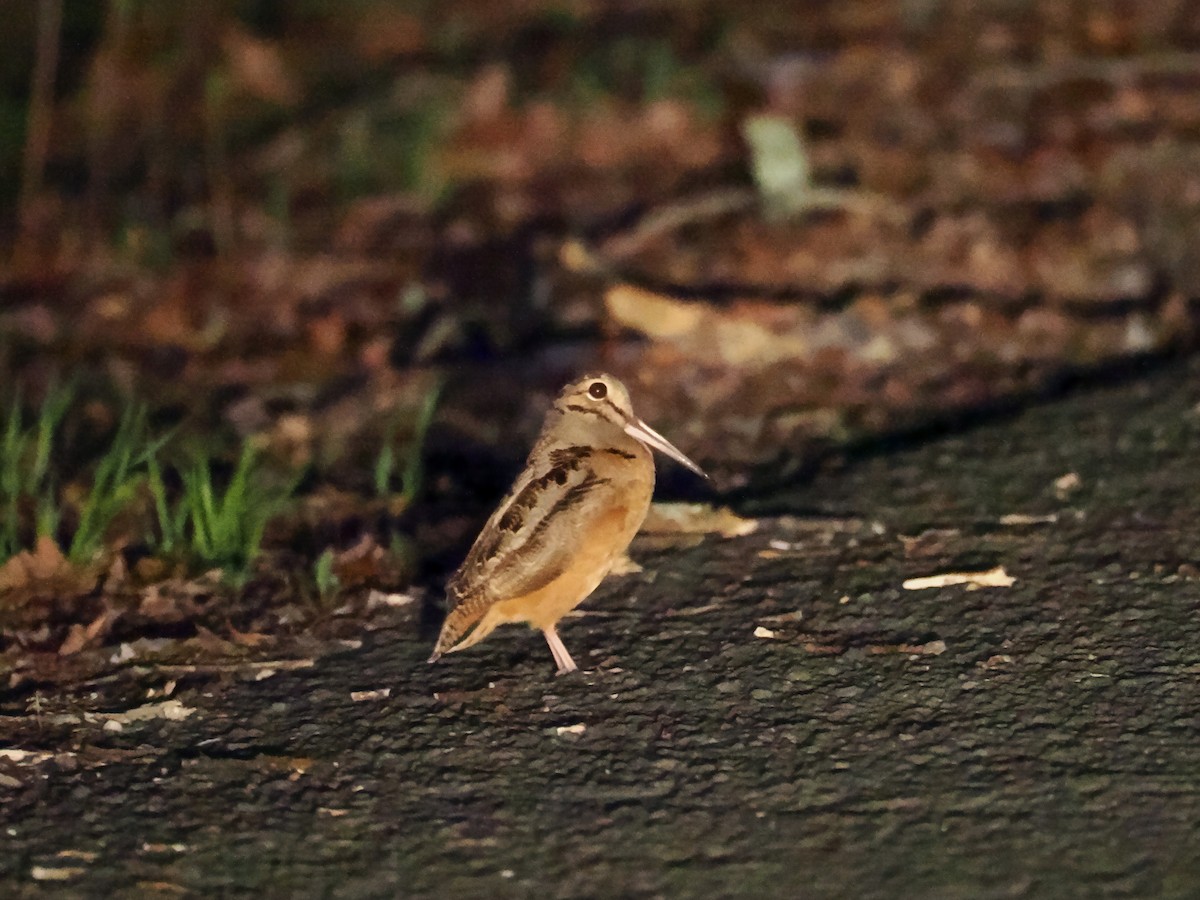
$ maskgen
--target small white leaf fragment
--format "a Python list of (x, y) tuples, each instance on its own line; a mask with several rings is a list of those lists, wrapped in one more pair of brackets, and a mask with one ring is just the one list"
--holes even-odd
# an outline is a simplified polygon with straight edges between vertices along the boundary
[(110, 659), (110, 663), (114, 665), (128, 661), (134, 658), (136, 654), (132, 646), (128, 643), (122, 643)]
[(910, 644), (906, 643), (896, 644), (867, 645), (866, 649), (869, 653), (878, 655), (899, 653), (913, 658), (925, 655), (938, 656), (946, 652), (947, 648), (945, 641), (938, 639), (922, 644)]
[(1059, 477), (1053, 483), (1055, 493), (1058, 498), (1062, 499), (1082, 486), (1082, 481), (1079, 475), (1074, 472), (1070, 472)]
[(380, 607), (401, 607), (409, 605), (416, 601), (416, 596), (411, 593), (400, 593), (384, 592), (373, 588), (368, 595), (368, 609), (374, 609)]
[(756, 627), (753, 633), (754, 637), (764, 639), (772, 639), (778, 636), (776, 632), (760, 625), (761, 626)]
[(192, 715), (196, 710), (185, 706), (178, 700), (173, 699), (155, 703), (145, 704), (123, 712), (104, 714), (85, 714), (90, 721), (103, 720), (103, 731), (115, 733), (122, 731), (126, 725), (135, 722), (157, 719), (165, 719), (169, 721), (180, 721)]
[(573, 725), (556, 727), (555, 731), (558, 736), (567, 735), (580, 735), (586, 732), (586, 725), (582, 723), (578, 723)]
[(352, 691), (350, 695), (352, 702), (360, 702), (374, 700), (385, 699), (390, 696), (391, 688), (382, 688), (374, 690)]
[(750, 150), (753, 177), (761, 200), (771, 217), (778, 219), (798, 214), (807, 205), (811, 191), (811, 168), (806, 148), (794, 122), (782, 115), (758, 114), (749, 116), (741, 124), (743, 136)]
[(38, 881), (66, 881), (83, 875), (85, 870), (79, 867), (57, 867), (33, 866), (30, 871), (31, 879)]
[(955, 572), (908, 579), (901, 586), (907, 590), (920, 590), (966, 584), (975, 587), (1010, 587), (1015, 583), (1016, 579), (1008, 575), (1002, 565), (992, 569), (980, 572)]
[[(104, 716), (106, 720), (105, 730), (120, 730), (121, 726), (131, 722), (158, 719), (165, 719), (171, 721), (180, 721), (192, 715), (196, 710), (185, 706), (178, 700), (173, 699), (155, 703), (147, 704), (119, 713), (114, 713)], [(115, 728), (109, 728), (113, 723), (117, 723)]]
[(0, 760), (6, 760), (13, 763), (21, 763), (34, 764), (42, 762), (52, 758), (53, 754), (46, 752), (27, 751), (15, 748), (0, 748)]
[(762, 617), (762, 621), (766, 623), (795, 623), (803, 620), (805, 613), (801, 610), (793, 610), (788, 612), (769, 616)]
[(937, 639), (924, 644), (914, 645), (904, 648), (911, 655), (927, 655), (938, 656), (946, 652), (947, 646), (944, 640)]
[(156, 688), (152, 687), (147, 690), (146, 695), (146, 699), (154, 699), (157, 697), (170, 697), (174, 692), (177, 686), (177, 682), (174, 678), (164, 684), (161, 688)]
[(1058, 514), (1035, 515), (1016, 513), (1003, 515), (999, 520), (1000, 524), (1006, 526), (1025, 526), (1030, 525), (1053, 524), (1058, 521)]

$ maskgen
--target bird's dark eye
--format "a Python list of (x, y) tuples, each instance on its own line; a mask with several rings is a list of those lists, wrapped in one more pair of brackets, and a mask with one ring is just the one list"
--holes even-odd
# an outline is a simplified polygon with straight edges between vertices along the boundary
[(597, 400), (604, 399), (608, 391), (606, 386), (603, 382), (597, 381), (591, 384), (588, 389), (589, 396)]

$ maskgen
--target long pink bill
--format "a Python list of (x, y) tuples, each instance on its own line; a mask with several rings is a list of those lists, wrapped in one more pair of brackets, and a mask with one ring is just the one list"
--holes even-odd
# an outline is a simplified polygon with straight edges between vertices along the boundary
[(650, 448), (657, 450), (675, 460), (701, 477), (708, 478), (701, 468), (667, 440), (640, 419), (635, 419), (624, 426), (625, 432)]

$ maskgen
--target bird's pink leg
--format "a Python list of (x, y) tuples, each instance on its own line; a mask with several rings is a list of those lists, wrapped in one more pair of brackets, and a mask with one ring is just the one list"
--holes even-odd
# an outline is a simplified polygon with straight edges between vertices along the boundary
[(563, 643), (557, 634), (555, 627), (551, 626), (542, 630), (555, 660), (558, 666), (557, 675), (566, 674), (577, 670), (577, 666)]

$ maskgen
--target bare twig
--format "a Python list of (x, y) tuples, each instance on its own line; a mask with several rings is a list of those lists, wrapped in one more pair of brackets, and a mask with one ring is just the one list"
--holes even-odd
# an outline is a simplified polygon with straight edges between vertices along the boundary
[(209, 192), (210, 225), (213, 239), (220, 257), (227, 260), (234, 242), (234, 194), (227, 151), (228, 79), (224, 71), (215, 65), (206, 75), (205, 90), (206, 137), (205, 146), (205, 159)]
[(62, 0), (39, 0), (36, 52), (34, 69), (32, 77), (25, 146), (21, 177), (19, 205), (20, 226), (23, 234), (32, 223), (33, 211), (42, 186), (49, 146), (53, 117), (54, 90), (58, 67), (59, 45), (63, 7)]
[(87, 178), (86, 209), (89, 238), (96, 239), (101, 233), (104, 207), (113, 178), (114, 164), (114, 145), (124, 94), (118, 87), (123, 56), (126, 50), (130, 24), (130, 5), (120, 0), (109, 0), (102, 41), (92, 59), (87, 92)]

